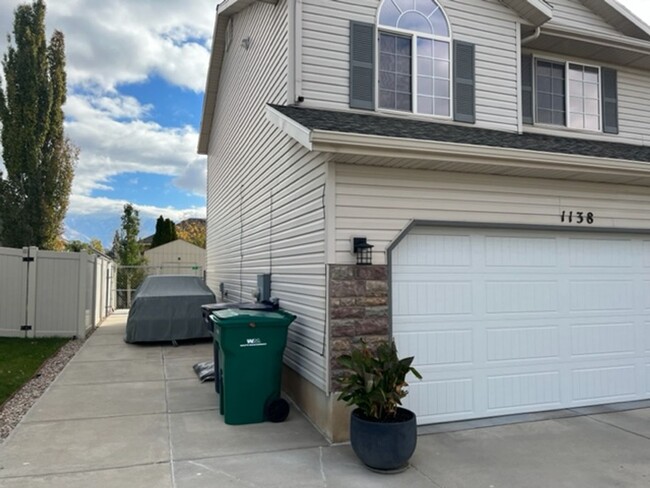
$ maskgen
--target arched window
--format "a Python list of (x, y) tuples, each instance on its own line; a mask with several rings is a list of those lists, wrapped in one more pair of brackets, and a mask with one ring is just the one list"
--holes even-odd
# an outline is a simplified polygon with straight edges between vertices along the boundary
[(379, 11), (379, 68), (378, 72), (379, 104), (380, 108), (421, 113), (447, 117), (451, 116), (451, 51), (450, 46), (451, 40), (449, 24), (443, 11), (435, 0), (384, 0)]

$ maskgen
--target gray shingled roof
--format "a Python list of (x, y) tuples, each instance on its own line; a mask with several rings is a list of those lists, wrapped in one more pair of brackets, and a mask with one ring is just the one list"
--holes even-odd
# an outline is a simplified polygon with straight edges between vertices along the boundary
[(292, 106), (269, 105), (273, 108), (308, 129), (415, 139), (494, 147), (498, 147), (578, 155), (635, 161), (650, 162), (650, 147), (637, 145), (533, 134), (522, 134), (477, 128), (473, 126), (445, 124), (405, 118), (401, 118), (382, 115), (332, 111)]

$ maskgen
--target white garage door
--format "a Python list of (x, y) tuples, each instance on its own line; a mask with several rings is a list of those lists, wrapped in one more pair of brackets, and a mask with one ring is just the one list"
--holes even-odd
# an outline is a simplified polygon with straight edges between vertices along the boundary
[(650, 399), (650, 236), (553, 231), (465, 229), (420, 227), (409, 233), (392, 251), (392, 298), (393, 332), (401, 356), (415, 355), (415, 365), (424, 376), (422, 381), (412, 380), (405, 405), (417, 413), (421, 424), (643, 399)]

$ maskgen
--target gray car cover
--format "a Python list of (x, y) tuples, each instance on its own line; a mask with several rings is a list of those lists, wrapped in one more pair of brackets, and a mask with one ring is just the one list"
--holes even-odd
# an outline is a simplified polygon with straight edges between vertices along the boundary
[(209, 331), (203, 324), (201, 305), (215, 302), (215, 296), (207, 286), (200, 278), (193, 276), (174, 276), (165, 275), (147, 277), (137, 290), (129, 312), (124, 341), (128, 343), (170, 341), (210, 337)]

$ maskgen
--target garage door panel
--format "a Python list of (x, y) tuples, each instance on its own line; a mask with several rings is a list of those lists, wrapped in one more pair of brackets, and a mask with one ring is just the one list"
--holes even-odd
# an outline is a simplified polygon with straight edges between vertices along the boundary
[(475, 388), (471, 378), (451, 378), (434, 381), (410, 382), (409, 387), (409, 393), (404, 402), (405, 407), (418, 412), (418, 417), (424, 419), (439, 418), (451, 420), (471, 415), (476, 409), (474, 403), (474, 392)]
[(595, 367), (576, 369), (572, 371), (572, 402), (579, 405), (631, 400), (635, 399), (638, 393), (636, 385), (636, 364), (626, 364), (606, 367)]
[(644, 311), (649, 312), (650, 312), (650, 280), (646, 280), (648, 281), (643, 281), (642, 286), (643, 293), (641, 298)]
[(504, 409), (508, 410), (533, 407), (538, 410), (551, 409), (561, 404), (561, 376), (559, 371), (539, 371), (525, 373), (501, 375), (497, 374), (488, 376), (487, 380), (488, 392), (487, 414), (500, 414)]
[(419, 282), (396, 282), (393, 291), (393, 306), (396, 314), (407, 315), (412, 311), (417, 311), (417, 315), (448, 315), (473, 314), (472, 283), (468, 281), (454, 282)]
[(643, 264), (646, 267), (650, 267), (650, 239), (647, 239), (642, 242)]
[(488, 362), (503, 361), (514, 361), (547, 359), (558, 360), (560, 353), (560, 334), (558, 326), (542, 326), (516, 327), (501, 327), (487, 328), (487, 358)]
[(410, 333), (400, 334), (396, 340), (396, 344), (403, 355), (407, 357), (414, 356), (418, 358), (418, 363), (424, 366), (437, 365), (451, 365), (472, 364), (474, 359), (473, 354), (473, 346), (474, 342), (472, 329), (454, 329), (450, 330), (419, 333)]
[(486, 312), (492, 314), (525, 312), (527, 313), (554, 312), (558, 311), (558, 281), (544, 281), (512, 280), (510, 281), (486, 281), (485, 286), (487, 307)]
[(571, 311), (585, 312), (595, 311), (634, 310), (634, 300), (636, 295), (634, 282), (630, 280), (625, 281), (601, 278), (596, 280), (576, 280), (570, 282), (570, 307)]
[[(416, 235), (407, 235), (396, 248), (391, 260), (391, 297), (393, 334), (401, 355), (415, 355), (415, 365), (424, 377), (423, 381), (413, 380), (405, 404), (416, 411), (420, 423), (440, 422), (650, 398), (650, 238), (636, 236), (526, 230), (476, 229), (455, 232), (432, 227), (415, 229)], [(430, 257), (438, 251), (453, 257), (455, 266), (450, 266), (441, 257)], [(457, 254), (447, 246), (459, 237), (463, 251)], [(411, 253), (427, 254), (419, 257)]]
[(629, 268), (634, 266), (636, 253), (633, 248), (638, 243), (630, 239), (605, 239), (571, 238), (569, 241), (569, 265), (572, 267), (582, 267), (597, 268), (602, 267)]
[(485, 262), (486, 266), (513, 267), (554, 267), (557, 265), (556, 254), (556, 239), (552, 238), (528, 238), (508, 236), (488, 236), (485, 240)]
[(471, 265), (471, 238), (469, 234), (461, 235), (438, 235), (433, 239), (428, 235), (414, 235), (397, 250), (393, 257), (400, 262), (401, 265), (422, 266), (466, 267)]
[(573, 357), (578, 358), (588, 356), (617, 355), (634, 355), (637, 353), (636, 340), (636, 327), (634, 323), (627, 323), (609, 324), (598, 323), (596, 324), (580, 324), (571, 326), (571, 353)]

